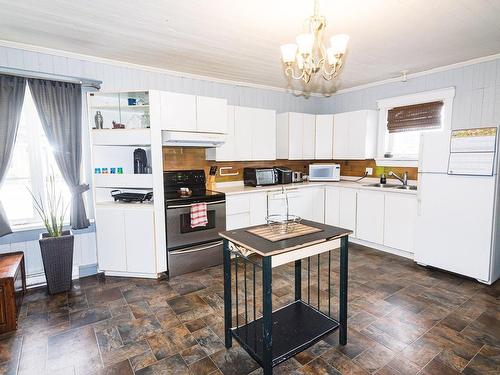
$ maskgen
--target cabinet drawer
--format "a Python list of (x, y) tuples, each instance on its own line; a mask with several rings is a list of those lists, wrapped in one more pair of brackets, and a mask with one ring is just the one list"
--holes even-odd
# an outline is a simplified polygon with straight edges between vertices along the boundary
[(232, 215), (227, 215), (226, 218), (226, 229), (228, 230), (232, 230), (240, 228), (242, 228), (250, 226), (250, 213), (246, 212), (245, 213), (241, 213)]
[(250, 211), (250, 200), (248, 195), (242, 194), (244, 195), (226, 196), (226, 215), (230, 215), (248, 212)]

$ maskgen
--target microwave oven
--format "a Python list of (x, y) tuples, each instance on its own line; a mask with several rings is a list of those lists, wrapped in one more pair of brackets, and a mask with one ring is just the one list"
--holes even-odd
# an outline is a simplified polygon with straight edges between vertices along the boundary
[(340, 164), (309, 164), (309, 181), (340, 181)]
[(244, 186), (253, 186), (272, 185), (278, 183), (277, 173), (274, 168), (244, 168)]

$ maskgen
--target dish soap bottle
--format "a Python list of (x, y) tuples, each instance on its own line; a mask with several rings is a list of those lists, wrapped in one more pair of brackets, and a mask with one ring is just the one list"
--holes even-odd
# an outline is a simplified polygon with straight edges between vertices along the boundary
[(380, 178), (380, 184), (386, 184), (387, 182), (385, 174), (382, 174)]

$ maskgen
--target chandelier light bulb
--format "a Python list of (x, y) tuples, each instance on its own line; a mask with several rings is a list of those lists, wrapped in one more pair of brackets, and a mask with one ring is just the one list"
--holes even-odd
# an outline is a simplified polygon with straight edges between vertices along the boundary
[(307, 34), (301, 34), (296, 37), (296, 40), (298, 47), (299, 52), (304, 55), (308, 55), (312, 53), (312, 51), (314, 43), (314, 35), (310, 33), (305, 33)]
[(333, 49), (332, 48), (328, 48), (326, 52), (327, 52), (327, 58), (329, 65), (334, 65), (337, 61), (337, 57)]
[(297, 53), (297, 45), (292, 43), (288, 44), (281, 45), (281, 49), (282, 59), (285, 64), (288, 63), (293, 63), (295, 60)]
[(331, 45), (331, 49), (334, 54), (337, 55), (341, 54), (341, 55), (345, 54), (347, 47), (347, 45), (349, 40), (349, 36), (345, 34), (339, 34), (331, 37), (330, 41)]

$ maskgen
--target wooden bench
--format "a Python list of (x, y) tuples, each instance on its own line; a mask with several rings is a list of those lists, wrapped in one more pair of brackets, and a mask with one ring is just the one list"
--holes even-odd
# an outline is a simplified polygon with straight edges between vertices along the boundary
[(0, 255), (0, 333), (11, 331), (17, 329), (17, 319), (22, 302), (24, 294), (26, 290), (26, 280), (24, 252), (12, 252)]

